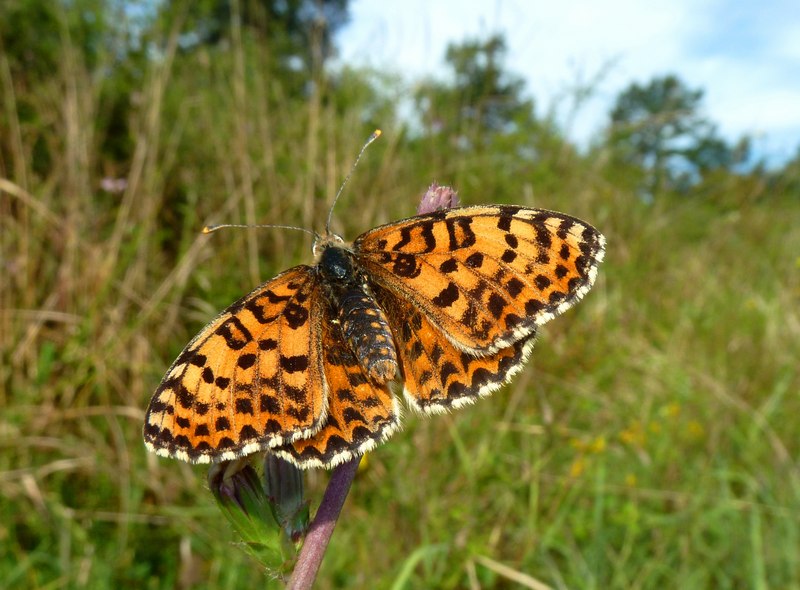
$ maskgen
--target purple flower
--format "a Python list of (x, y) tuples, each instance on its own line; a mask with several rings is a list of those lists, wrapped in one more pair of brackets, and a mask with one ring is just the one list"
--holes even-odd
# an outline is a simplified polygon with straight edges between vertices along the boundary
[(110, 193), (121, 193), (125, 191), (128, 185), (127, 178), (114, 178), (106, 177), (100, 180), (100, 188), (104, 191)]
[(435, 183), (432, 183), (423, 196), (417, 210), (417, 214), (421, 214), (430, 213), (436, 211), (449, 209), (460, 205), (457, 192), (450, 187), (446, 186), (442, 186)]

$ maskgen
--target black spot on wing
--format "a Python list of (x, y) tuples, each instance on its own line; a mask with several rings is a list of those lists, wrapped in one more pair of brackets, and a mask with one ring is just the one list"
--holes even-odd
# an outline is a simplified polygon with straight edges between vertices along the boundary
[(245, 370), (251, 368), (255, 363), (256, 359), (256, 355), (251, 353), (247, 353), (240, 356), (237, 360), (237, 364), (240, 368)]
[(428, 253), (434, 251), (436, 244), (436, 240), (433, 231), (434, 221), (430, 220), (418, 223), (413, 227), (419, 228), (420, 234), (425, 243), (425, 247), (422, 253)]
[(452, 251), (462, 248), (470, 247), (474, 245), (476, 241), (476, 237), (474, 232), (471, 227), (472, 220), (467, 217), (456, 217), (445, 220), (445, 222), (449, 238), (449, 250)]
[[(266, 324), (275, 320), (277, 315), (266, 316), (266, 310), (271, 307), (265, 306), (263, 299), (265, 298), (272, 304), (284, 301), (290, 299), (291, 296), (279, 296), (272, 294), (272, 291), (267, 291), (267, 296), (254, 298), (245, 303), (244, 308), (250, 312), (259, 323)], [(270, 298), (269, 293), (274, 296)]]
[(507, 305), (505, 299), (497, 293), (492, 293), (489, 298), (488, 305), (489, 310), (496, 319), (498, 319), (502, 316), (503, 312)]
[(302, 406), (298, 407), (291, 407), (287, 408), (286, 413), (301, 422), (305, 422), (308, 418), (310, 413), (310, 408), (306, 406)]
[(466, 266), (473, 268), (480, 268), (482, 265), (484, 260), (484, 256), (481, 252), (476, 252), (466, 257), (465, 262)]
[(165, 411), (167, 407), (167, 404), (157, 398), (157, 396), (154, 396), (150, 403), (149, 412), (156, 413), (160, 413)]
[(443, 262), (442, 262), (439, 268), (440, 272), (447, 274), (456, 271), (458, 267), (457, 261), (453, 258), (450, 258)]
[(549, 250), (552, 246), (552, 239), (551, 235), (547, 229), (543, 227), (539, 227), (541, 228), (537, 228), (536, 242), (542, 249)]
[(459, 297), (459, 291), (457, 286), (452, 282), (435, 297), (432, 300), (434, 304), (441, 308), (447, 307), (453, 304)]
[(281, 408), (279, 400), (274, 396), (267, 394), (260, 394), (260, 410), (262, 413), (267, 412), (271, 414), (278, 414)]
[(538, 289), (543, 291), (548, 288), (551, 284), (551, 280), (544, 275), (539, 274), (534, 280), (534, 283)]
[(542, 311), (546, 306), (542, 301), (535, 299), (531, 299), (526, 302), (525, 307), (525, 312), (530, 316), (534, 315)]
[(223, 322), (217, 329), (215, 333), (224, 339), (228, 347), (235, 351), (244, 348), (252, 339), (252, 335), (237, 317), (233, 316)]
[(306, 400), (306, 391), (302, 388), (291, 386), (287, 384), (283, 384), (283, 390), (286, 397), (296, 403), (304, 403)]
[(309, 358), (305, 355), (286, 356), (280, 355), (280, 364), (281, 368), (290, 373), (298, 372), (307, 370), (309, 363)]
[(186, 449), (191, 447), (190, 441), (186, 435), (181, 434), (174, 438), (175, 445), (180, 448)]
[(178, 403), (182, 408), (187, 409), (191, 408), (195, 400), (195, 395), (188, 390), (182, 383), (177, 383), (174, 390), (176, 397)]
[(252, 402), (249, 398), (239, 398), (235, 400), (235, 410), (237, 414), (244, 414), (253, 415), (254, 412)]
[[(196, 352), (192, 352), (188, 361), (191, 364), (195, 366), (202, 367), (204, 366), (207, 360), (207, 356)], [(181, 362), (180, 358), (178, 362), (179, 363)]]
[(416, 278), (422, 272), (414, 256), (410, 254), (400, 253), (395, 256), (392, 268), (393, 272), (399, 276), (406, 278)]
[(255, 429), (252, 425), (246, 424), (240, 429), (239, 438), (241, 441), (245, 441), (258, 438), (259, 436)]
[(277, 346), (277, 340), (271, 338), (267, 338), (259, 341), (258, 345), (260, 350), (265, 351), (274, 350)]
[(575, 224), (574, 220), (568, 218), (564, 218), (561, 222), (557, 231), (557, 235), (561, 240), (566, 239), (569, 231)]
[(518, 278), (514, 277), (506, 284), (506, 289), (511, 297), (517, 297), (524, 287), (524, 283)]
[(368, 423), (367, 422), (366, 418), (357, 410), (351, 407), (348, 407), (343, 411), (342, 416), (346, 424), (356, 421), (364, 423)]
[(309, 316), (308, 310), (304, 307), (295, 303), (289, 303), (285, 308), (283, 314), (289, 327), (292, 329), (297, 329), (304, 326)]
[(412, 227), (407, 225), (400, 229), (400, 239), (392, 248), (392, 250), (397, 251), (401, 250), (411, 242)]

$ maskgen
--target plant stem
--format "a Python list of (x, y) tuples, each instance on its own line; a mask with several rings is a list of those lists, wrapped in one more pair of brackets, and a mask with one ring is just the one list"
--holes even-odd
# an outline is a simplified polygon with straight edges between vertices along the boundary
[(360, 461), (360, 456), (348, 462), (338, 466), (334, 469), (320, 505), (312, 522), (297, 560), (295, 568), (287, 585), (287, 590), (307, 590), (311, 588), (317, 574), (340, 513), (348, 493)]

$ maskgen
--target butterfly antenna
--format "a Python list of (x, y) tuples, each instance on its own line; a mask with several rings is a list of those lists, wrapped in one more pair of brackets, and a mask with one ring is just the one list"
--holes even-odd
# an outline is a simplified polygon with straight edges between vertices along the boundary
[(329, 228), (334, 207), (360, 160), (367, 147), (379, 137), (382, 133), (381, 129), (376, 129), (369, 137), (364, 144), (350, 170), (339, 189), (329, 210), (325, 228), (326, 234), (330, 235), (330, 230)]
[(244, 228), (248, 229), (259, 228), (274, 228), (295, 230), (304, 232), (314, 236), (315, 240), (319, 238), (319, 235), (315, 232), (301, 227), (275, 224), (259, 224), (255, 225), (233, 224), (220, 224), (218, 225), (207, 225), (202, 230), (202, 234), (209, 234), (218, 230), (226, 228)]

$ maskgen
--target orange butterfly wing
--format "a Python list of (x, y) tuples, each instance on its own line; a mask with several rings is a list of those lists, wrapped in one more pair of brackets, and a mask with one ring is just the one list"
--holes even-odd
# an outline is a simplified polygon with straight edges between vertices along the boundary
[(360, 236), (354, 243), (358, 261), (372, 281), (384, 287), (423, 312), (445, 337), (459, 349), (477, 356), (493, 354), (534, 333), (536, 328), (572, 306), (590, 289), (595, 279), (597, 266), (603, 256), (604, 238), (597, 230), (580, 220), (557, 212), (513, 206), (500, 205), (458, 208), (430, 213), (376, 228)]
[(535, 332), (491, 355), (479, 357), (460, 350), (450, 343), (422, 312), (412, 306), (409, 302), (394, 298), (387, 292), (378, 291), (380, 301), (389, 303), (389, 318), (395, 328), (395, 337), (398, 348), (406, 401), (414, 409), (429, 414), (442, 413), (475, 401), (492, 393), (506, 383), (521, 369), (533, 347)]
[(148, 449), (159, 455), (173, 457), (195, 463), (206, 463), (232, 459), (313, 435), (325, 422), (328, 410), (327, 388), (324, 380), (321, 329), (324, 306), (314, 268), (299, 266), (278, 275), (226, 309), (191, 341), (170, 368), (151, 401), (146, 414), (144, 437)]
[[(364, 304), (373, 309), (379, 306), (385, 313), (396, 346), (399, 369), (405, 384), (405, 397), (412, 407), (428, 413), (446, 411), (491, 393), (518, 372), (530, 352), (537, 327), (574, 305), (591, 287), (603, 256), (604, 238), (590, 225), (562, 213), (512, 206), (480, 206), (440, 211), (381, 226), (360, 236), (348, 250), (355, 263), (354, 271), (365, 280)], [(144, 439), (150, 451), (196, 463), (229, 460), (261, 450), (270, 450), (301, 467), (332, 467), (372, 448), (399, 428), (399, 406), (387, 384), (370, 380), (368, 357), (358, 359), (339, 325), (335, 293), (315, 267), (298, 266), (274, 278), (228, 308), (193, 339), (171, 367), (148, 407)], [(374, 346), (386, 346), (378, 325), (363, 337), (375, 338)]]
[[(299, 440), (271, 450), (281, 457), (303, 468), (318, 467), (331, 467), (347, 461), (372, 449), (398, 429), (400, 424), (400, 412), (398, 403), (388, 385), (371, 382), (368, 375), (342, 336), (338, 326), (326, 321), (322, 333), (325, 379), (328, 386), (329, 410), (325, 425), (313, 437)], [(328, 316), (336, 317), (332, 309)]]

